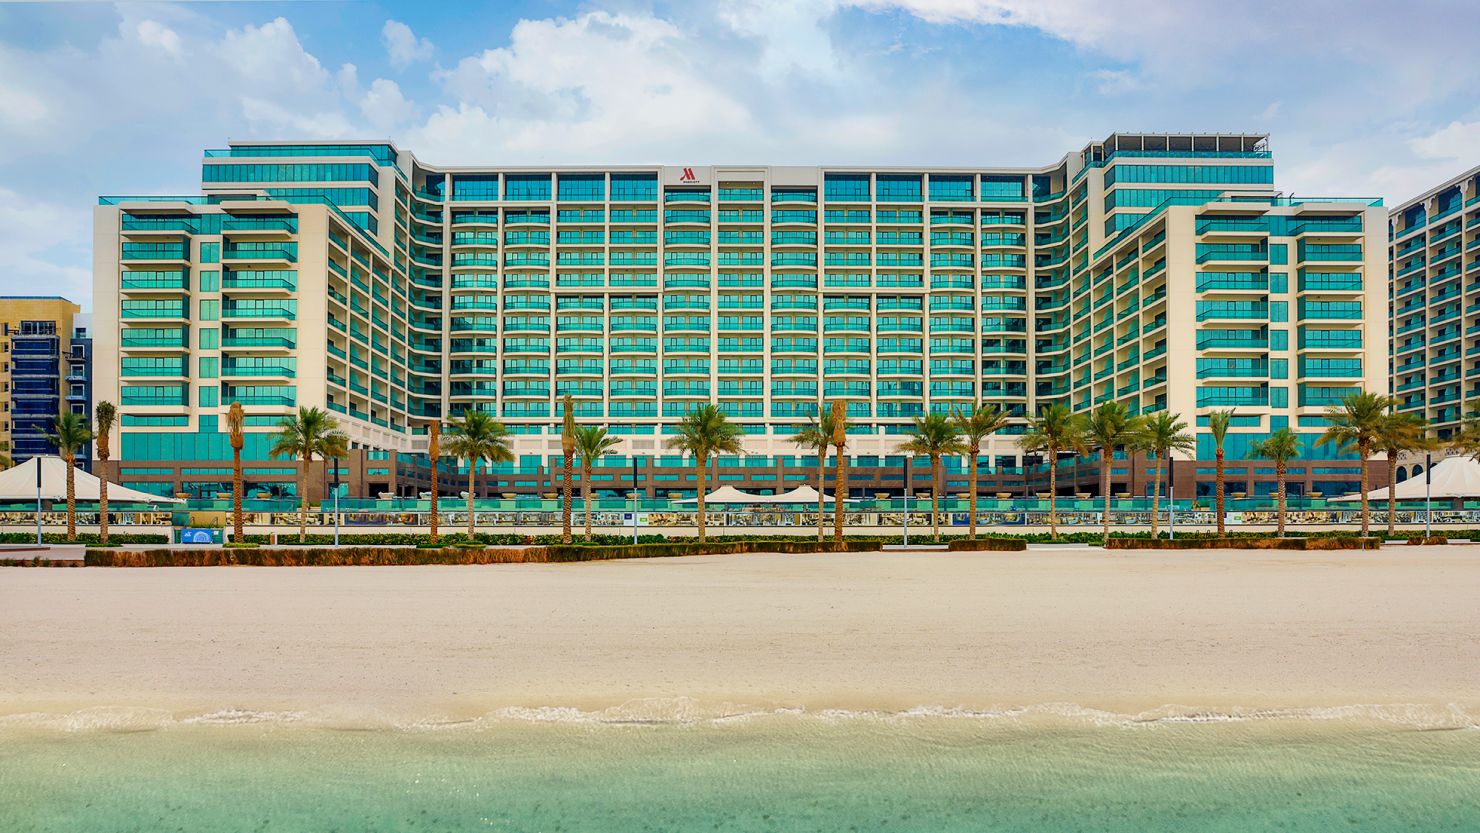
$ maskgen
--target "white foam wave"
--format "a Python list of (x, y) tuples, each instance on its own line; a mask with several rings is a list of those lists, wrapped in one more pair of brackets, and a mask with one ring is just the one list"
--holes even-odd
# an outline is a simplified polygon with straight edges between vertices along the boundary
[(253, 710), (233, 707), (188, 714), (140, 707), (98, 707), (63, 713), (33, 712), (0, 716), (0, 730), (32, 728), (66, 732), (139, 732), (188, 727), (297, 726), (336, 730), (387, 730), (417, 732), (484, 730), (510, 724), (591, 726), (731, 726), (766, 721), (813, 721), (823, 724), (853, 721), (905, 724), (939, 721), (974, 721), (1007, 724), (1136, 728), (1193, 724), (1264, 723), (1364, 723), (1425, 730), (1480, 730), (1480, 721), (1459, 705), (1371, 704), (1279, 709), (1261, 708), (1214, 710), (1170, 704), (1138, 713), (1121, 713), (1069, 703), (1049, 703), (981, 709), (945, 706), (920, 706), (900, 711), (771, 707), (719, 701), (707, 702), (689, 698), (639, 699), (605, 708), (588, 710), (569, 706), (513, 706), (473, 715), (428, 714), (410, 715), (374, 710)]

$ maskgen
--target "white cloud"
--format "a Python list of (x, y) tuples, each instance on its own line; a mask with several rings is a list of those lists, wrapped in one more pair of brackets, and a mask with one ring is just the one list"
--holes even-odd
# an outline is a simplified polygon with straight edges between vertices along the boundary
[(759, 42), (761, 48), (757, 65), (763, 77), (772, 82), (781, 81), (794, 72), (801, 79), (832, 80), (842, 71), (829, 34), (821, 24), (834, 12), (833, 3), (800, 3), (793, 0), (735, 0), (721, 7), (719, 17), (736, 33)]
[(0, 274), (15, 282), (6, 288), (10, 291), (20, 291), (35, 294), (58, 294), (87, 306), (91, 293), (91, 271), (83, 264), (90, 264), (91, 229), (87, 212), (81, 212), (0, 186)]
[(405, 98), (398, 85), (393, 81), (385, 79), (375, 79), (359, 103), (359, 109), (366, 122), (388, 133), (394, 129), (406, 123), (415, 114), (415, 106)]
[(136, 34), (140, 43), (147, 47), (159, 49), (176, 58), (182, 57), (182, 45), (178, 34), (168, 27), (153, 20), (143, 20), (136, 25)]
[(392, 65), (398, 68), (404, 68), (418, 61), (429, 60), (433, 55), (434, 47), (431, 41), (425, 38), (418, 39), (410, 27), (403, 23), (395, 20), (387, 20), (382, 30), (382, 40)]
[(1468, 122), (1454, 121), (1443, 128), (1428, 135), (1419, 137), (1410, 141), (1410, 146), (1417, 155), (1426, 159), (1469, 159), (1480, 164), (1480, 157), (1480, 121)]
[(736, 97), (706, 77), (700, 56), (691, 55), (685, 35), (671, 22), (652, 16), (591, 12), (572, 19), (520, 20), (511, 33), (509, 45), (463, 59), (454, 68), (439, 75), (446, 94), (458, 103), (439, 107), (422, 127), (409, 133), (407, 142), (429, 159), (469, 161), (485, 158), (495, 148), (529, 159), (564, 154), (585, 159), (653, 159), (653, 153), (679, 146), (691, 150), (708, 137), (753, 134), (754, 126), (749, 111)]
[(317, 89), (325, 84), (329, 76), (317, 58), (304, 50), (292, 25), (285, 18), (280, 17), (260, 26), (247, 25), (240, 29), (228, 32), (218, 48), (224, 63), (242, 77), (263, 88), (290, 89)]
[(1103, 69), (1090, 72), (1090, 77), (1094, 84), (1097, 92), (1102, 95), (1120, 95), (1135, 91), (1141, 87), (1140, 79), (1134, 73), (1127, 70), (1109, 69)]

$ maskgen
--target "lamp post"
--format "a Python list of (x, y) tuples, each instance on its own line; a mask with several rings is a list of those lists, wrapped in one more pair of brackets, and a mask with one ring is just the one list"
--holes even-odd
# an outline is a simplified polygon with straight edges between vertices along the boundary
[(1167, 455), (1168, 477), (1168, 523), (1169, 539), (1175, 540), (1175, 459), (1170, 450)]
[(1425, 525), (1426, 529), (1426, 538), (1431, 537), (1431, 517), (1432, 513), (1431, 502), (1431, 483), (1432, 461), (1432, 453), (1426, 454), (1425, 478), (1425, 489), (1426, 493), (1425, 497), (1426, 513)]
[(334, 545), (337, 549), (340, 543), (340, 525), (339, 502), (340, 480), (340, 468), (337, 458), (334, 462), (334, 479), (333, 484), (334, 488), (333, 499), (334, 527)]
[(32, 459), (36, 467), (36, 538), (37, 546), (41, 546), (43, 542), (42, 523), (42, 468), (43, 458), (39, 456)]
[(635, 454), (632, 459), (632, 488), (633, 500), (632, 523), (633, 544), (636, 545), (638, 541), (638, 518), (639, 496), (638, 487), (638, 459)]
[[(908, 455), (904, 459), (904, 546), (910, 546), (910, 460)], [(37, 499), (37, 506), (40, 506), (40, 499)], [(39, 514), (36, 518), (40, 518)], [(37, 527), (39, 531), (41, 527)]]

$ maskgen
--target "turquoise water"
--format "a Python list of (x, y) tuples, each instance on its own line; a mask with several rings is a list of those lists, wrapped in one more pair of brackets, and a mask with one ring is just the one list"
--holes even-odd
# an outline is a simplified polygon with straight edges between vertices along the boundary
[(603, 831), (1056, 831), (1480, 831), (1480, 730), (1433, 731), (1363, 721), (1299, 720), (1149, 724), (955, 717), (869, 717), (783, 714), (732, 720), (645, 724), (498, 719), (435, 727), (348, 729), (269, 721), (227, 725), (167, 723), (158, 726), (85, 730), (23, 725), (0, 726), (0, 831), (134, 831)]

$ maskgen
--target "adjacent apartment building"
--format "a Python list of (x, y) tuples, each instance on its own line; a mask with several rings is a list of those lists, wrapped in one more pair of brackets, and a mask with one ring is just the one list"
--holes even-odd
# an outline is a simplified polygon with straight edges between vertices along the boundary
[[(86, 362), (74, 337), (74, 330), (82, 316), (78, 305), (62, 297), (0, 296), (0, 348), (3, 352), (0, 374), (0, 441), (9, 442), (9, 455), (16, 464), (37, 456), (57, 454), (57, 447), (48, 439), (53, 429), (53, 419), (64, 410), (91, 415)], [(90, 448), (78, 454), (79, 464), (90, 468)]]
[(1390, 216), (1390, 252), (1392, 321), (1390, 330), (1392, 389), (1401, 409), (1424, 416), (1440, 439), (1452, 436), (1466, 418), (1480, 410), (1480, 167), (1476, 167), (1392, 209)]
[[(125, 483), (152, 490), (212, 491), (230, 480), (222, 413), (235, 400), (248, 410), (248, 480), (261, 490), (291, 488), (291, 464), (266, 459), (271, 426), (298, 405), (335, 411), (356, 446), (346, 468), (352, 494), (413, 494), (425, 486), (425, 424), (475, 407), (510, 426), (518, 461), (484, 478), (488, 493), (551, 492), (563, 395), (572, 394), (579, 421), (606, 425), (624, 441), (605, 478), (624, 489), (635, 456), (648, 493), (693, 492), (689, 468), (663, 446), (671, 427), (698, 403), (715, 403), (745, 429), (747, 456), (721, 462), (716, 481), (751, 489), (789, 488), (812, 477), (812, 464), (790, 439), (826, 399), (849, 402), (855, 492), (901, 491), (903, 470), (895, 448), (915, 417), (993, 402), (1018, 420), (982, 452), (985, 491), (1039, 491), (1047, 485), (1043, 464), (1017, 449), (1023, 418), (1052, 402), (1083, 411), (1115, 398), (1138, 413), (1170, 408), (1198, 426), (1200, 458), (1212, 458), (1205, 417), (1212, 408), (1238, 409), (1227, 457), (1240, 460), (1248, 443), (1283, 425), (1318, 433), (1322, 408), (1355, 389), (1387, 391), (1384, 210), (1376, 200), (1282, 197), (1263, 134), (1115, 134), (1040, 168), (880, 168), (702, 164), (538, 167), (430, 165), (389, 143), (238, 143), (205, 153), (200, 196), (101, 198), (95, 221), (96, 396), (118, 402)], [(1351, 491), (1351, 461), (1314, 459), (1293, 474), (1297, 490)], [(1096, 491), (1098, 464), (1088, 460), (1060, 474), (1063, 490)], [(1267, 491), (1273, 471), (1231, 465), (1232, 490)], [(1178, 466), (1178, 495), (1211, 487), (1211, 473), (1192, 460)], [(1114, 465), (1114, 491), (1145, 492), (1144, 466)], [(946, 488), (964, 488), (956, 467)]]

